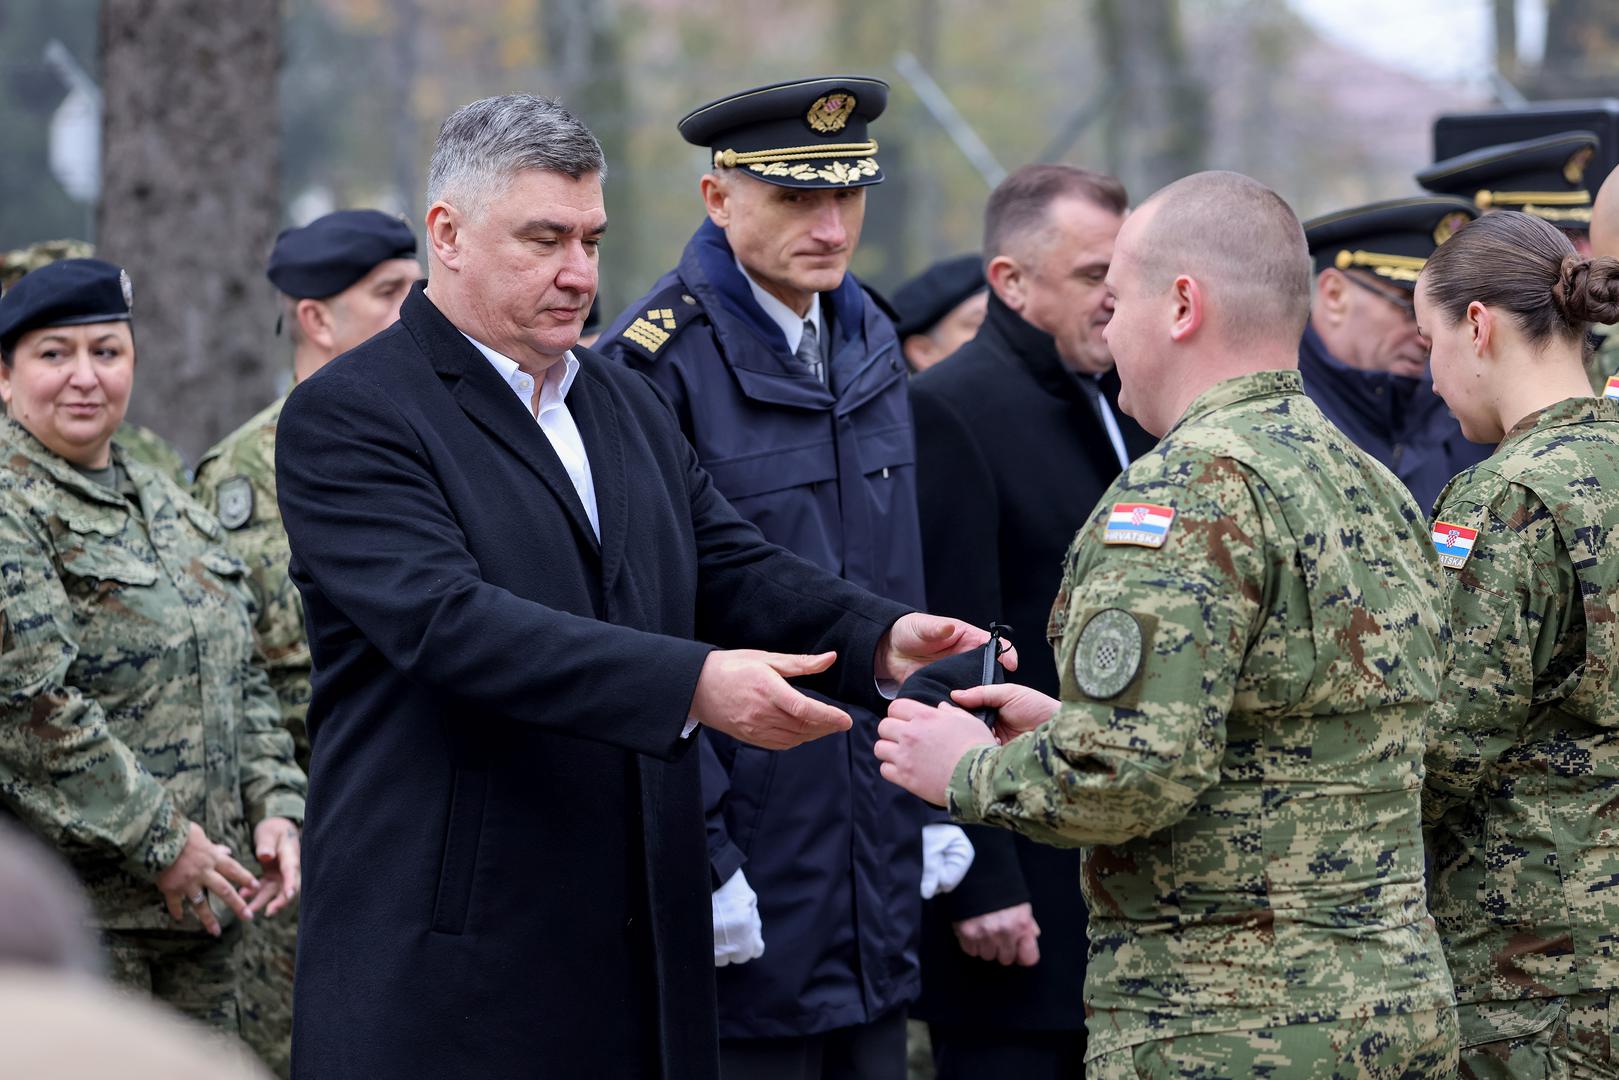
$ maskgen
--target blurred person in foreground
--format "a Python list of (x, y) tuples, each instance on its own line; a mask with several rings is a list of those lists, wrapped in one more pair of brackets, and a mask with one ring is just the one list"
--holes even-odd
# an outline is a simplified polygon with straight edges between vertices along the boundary
[(873, 595), (765, 541), (716, 491), (663, 398), (645, 378), (575, 344), (597, 285), (597, 254), (608, 225), (601, 184), (607, 167), (594, 135), (554, 101), (514, 94), (468, 104), (443, 122), (428, 173), (428, 283), (413, 286), (394, 325), (294, 388), (277, 427), (277, 485), (315, 664), (309, 720), (313, 784), (297, 978), (296, 1071), (310, 1075), (711, 1078), (718, 1070), (709, 869), (694, 731), (701, 725), (754, 747), (784, 749), (850, 727), (849, 715), (788, 685), (790, 676), (832, 699), (881, 708), (878, 683), (989, 640), (988, 634)]
[[(1619, 259), (1619, 168), (1608, 175), (1600, 187), (1593, 202), (1591, 226), (1589, 235), (1592, 255)], [(1595, 340), (1586, 358), (1587, 371), (1593, 389), (1604, 396), (1619, 397), (1619, 381), (1613, 381), (1619, 374), (1619, 323), (1593, 326)]]
[[(422, 276), (413, 233), (402, 220), (375, 210), (340, 210), (278, 235), (265, 271), (281, 297), (281, 325), (287, 328), (293, 348), (292, 373), (295, 384), (394, 323), (409, 287)], [(310, 696), (310, 662), (301, 602), (288, 574), (289, 549), (277, 502), (274, 468), (276, 426), (286, 399), (284, 395), (209, 451), (198, 465), (193, 493), (225, 527), (228, 546), (246, 564), (257, 611), (255, 627), (261, 654), (300, 768), (308, 769), (309, 751), (305, 720)], [(283, 917), (248, 929), (244, 946), (248, 976), (245, 987), (243, 1037), (280, 1076), (290, 1077), (293, 989), (297, 924), (295, 907)]]
[(988, 296), (982, 256), (974, 253), (941, 260), (900, 286), (894, 293), (895, 326), (907, 364), (913, 374), (926, 370), (949, 356), (973, 338), (984, 321)]
[(1435, 393), (1428, 369), (1428, 344), (1418, 331), (1411, 294), (1425, 259), (1457, 229), (1477, 217), (1477, 210), (1460, 200), (1432, 195), (1369, 204), (1324, 215), (1303, 225), (1316, 270), (1310, 320), (1301, 339), (1299, 368), (1306, 394), (1341, 431), (1403, 481), (1425, 513), (1450, 477), (1487, 456), (1490, 448), (1467, 440), (1451, 411)]
[[(892, 322), (847, 267), (860, 239), (869, 188), (884, 179), (869, 128), (885, 107), (888, 87), (879, 80), (838, 75), (750, 89), (698, 108), (680, 122), (681, 135), (712, 155), (699, 187), (707, 214), (676, 267), (620, 317), (601, 347), (662, 389), (715, 488), (771, 542), (894, 602), (923, 605), (913, 446), (905, 377)], [(923, 896), (955, 886), (972, 855), (963, 831), (907, 793), (883, 782), (869, 753), (881, 711), (844, 703), (854, 727), (787, 752), (763, 755), (716, 731), (698, 735), (711, 867), (722, 1073), (725, 1080), (904, 1076), (906, 1011), (919, 989), (917, 950)]]
[[(168, 475), (184, 488), (190, 481), (190, 473), (180, 452), (154, 431), (126, 420), (115, 433), (114, 440), (131, 458), (149, 465)], [(95, 253), (93, 245), (80, 240), (63, 239), (38, 242), (28, 247), (0, 253), (0, 293), (13, 286), (24, 274), (54, 262), (69, 258), (92, 258)]]
[[(981, 625), (1001, 619), (1027, 641), (1044, 632), (1066, 549), (1104, 491), (1129, 461), (1150, 449), (1154, 440), (1118, 408), (1119, 383), (1103, 333), (1113, 306), (1105, 279), (1128, 203), (1124, 187), (1111, 176), (1070, 166), (1042, 164), (1019, 169), (997, 187), (986, 206), (984, 232), (990, 290), (985, 321), (972, 342), (912, 381), (928, 607)], [(1078, 853), (980, 824), (967, 830), (978, 854), (960, 887), (926, 906), (923, 943), (923, 995), (912, 1013), (927, 1020), (940, 1080), (1074, 1076), (1085, 1058), (1084, 1011), (1079, 995), (1087, 948)], [(1059, 692), (1058, 670), (1045, 650), (1027, 650), (1015, 680), (1051, 696)]]
[(1619, 787), (1619, 623), (1619, 401), (1590, 396), (1583, 353), (1590, 324), (1619, 322), (1619, 260), (1581, 257), (1559, 229), (1526, 214), (1506, 211), (1469, 224), (1436, 251), (1416, 284), (1417, 316), (1433, 348), (1433, 382), (1472, 438), (1499, 444), (1493, 455), (1454, 479), (1438, 500), (1432, 532), (1448, 594), (1449, 641), (1437, 721), (1430, 732), (1424, 807), (1433, 871), (1432, 905), (1457, 990), (1462, 1076), (1471, 1077), (1619, 1076), (1619, 961), (1612, 948), (1619, 917), (1619, 838), (1612, 821)]
[(1061, 700), (1010, 683), (955, 692), (960, 707), (997, 709), (994, 734), (962, 708), (895, 701), (876, 750), (887, 776), (967, 822), (990, 822), (1053, 844), (1085, 845), (1083, 875), (1092, 944), (1085, 984), (1088, 1077), (1450, 1077), (1458, 1043), (1452, 989), (1425, 895), (1420, 803), (1425, 724), (1438, 695), (1441, 635), (1439, 583), (1422, 516), (1399, 481), (1334, 428), (1301, 391), (1296, 346), (1309, 310), (1311, 266), (1300, 223), (1277, 194), (1245, 176), (1200, 172), (1166, 187), (1124, 221), (1107, 277), (1116, 305), (1105, 335), (1122, 376), (1121, 407), (1162, 440), (1119, 477), (1073, 542), (1052, 616)]
[(239, 920), (277, 915), (299, 889), (299, 838), (305, 784), (266, 677), (254, 664), (253, 611), (242, 564), (225, 550), (219, 523), (166, 476), (127, 457), (112, 440), (131, 396), (136, 363), (128, 274), (101, 260), (71, 258), (33, 271), (0, 298), (0, 396), (8, 405), (0, 436), (8, 451), (0, 477), (0, 558), (7, 568), (0, 619), (0, 698), (8, 718), (0, 728), (0, 804), (65, 857), (90, 894), (113, 977), (231, 1035), (240, 1032)]

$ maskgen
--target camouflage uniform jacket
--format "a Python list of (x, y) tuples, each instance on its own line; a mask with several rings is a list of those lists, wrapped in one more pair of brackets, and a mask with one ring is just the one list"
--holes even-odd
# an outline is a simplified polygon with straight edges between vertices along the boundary
[(208, 506), (225, 527), (228, 547), (248, 565), (248, 582), (258, 606), (256, 628), (265, 668), (281, 705), (283, 722), (293, 736), (299, 763), (307, 769), (309, 752), (306, 719), (310, 698), (311, 659), (305, 631), (301, 599), (287, 572), (290, 550), (278, 509), (274, 459), (276, 426), (286, 397), (280, 398), (209, 451), (198, 465), (194, 490), (197, 500)]
[(1446, 571), (1452, 638), (1442, 691), (1444, 706), (1430, 732), (1424, 812), (1433, 856), (1433, 906), (1461, 1002), (1539, 997), (1619, 989), (1619, 623), (1619, 401), (1577, 397), (1553, 405), (1517, 423), (1492, 457), (1454, 479), (1439, 499), (1438, 520), (1478, 532), (1470, 553), (1459, 569)]
[(1595, 393), (1599, 395), (1603, 394), (1609, 378), (1619, 374), (1619, 324), (1596, 328), (1600, 339), (1596, 347), (1586, 361), (1587, 373)]
[(0, 419), (0, 579), (0, 804), (66, 856), (91, 895), (100, 926), (124, 929), (174, 927), (154, 880), (180, 854), (190, 820), (251, 863), (250, 827), (270, 815), (302, 819), (305, 786), (266, 677), (253, 664), (252, 614), (242, 564), (220, 547), (220, 525), (167, 478), (115, 450), (139, 494), (140, 512), (124, 497), (85, 478), (11, 419)]
[(126, 458), (147, 464), (168, 476), (184, 489), (190, 484), (190, 477), (184, 460), (179, 451), (151, 429), (126, 422), (116, 430), (113, 441), (124, 450)]
[[(1420, 821), (1424, 724), (1439, 687), (1438, 568), (1419, 511), (1400, 481), (1328, 423), (1292, 371), (1266, 371), (1223, 381), (1200, 396), (1166, 437), (1116, 481), (1072, 546), (1050, 629), (1061, 679), (1062, 706), (1049, 723), (1005, 745), (966, 754), (952, 777), (949, 808), (960, 821), (996, 823), (1050, 843), (1087, 845), (1081, 885), (1090, 911), (1091, 950), (1085, 989), (1089, 1057), (1153, 1039), (1449, 1007), (1452, 991), (1425, 896)], [(1118, 542), (1116, 502), (1174, 511), (1158, 548)]]

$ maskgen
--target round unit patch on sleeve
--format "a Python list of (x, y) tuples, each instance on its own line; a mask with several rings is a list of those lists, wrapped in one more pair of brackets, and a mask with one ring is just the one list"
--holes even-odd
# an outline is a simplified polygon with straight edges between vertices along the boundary
[(1140, 668), (1143, 649), (1142, 631), (1135, 617), (1123, 609), (1109, 608), (1095, 613), (1085, 624), (1077, 642), (1073, 663), (1075, 677), (1079, 689), (1092, 698), (1103, 700), (1117, 696), (1128, 686)]
[(239, 529), (251, 519), (254, 506), (254, 493), (250, 482), (246, 476), (236, 475), (221, 483), (216, 493), (216, 515), (222, 525), (229, 529)]

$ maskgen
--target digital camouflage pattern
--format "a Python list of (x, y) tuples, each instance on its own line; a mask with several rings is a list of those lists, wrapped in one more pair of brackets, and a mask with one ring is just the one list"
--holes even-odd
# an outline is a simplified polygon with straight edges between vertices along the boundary
[(23, 248), (0, 252), (0, 291), (8, 289), (27, 273), (63, 259), (92, 258), (96, 252), (94, 246), (85, 241), (73, 239), (59, 239), (39, 242)]
[(1090, 1061), (1085, 1073), (1090, 1080), (1185, 1080), (1189, 1078), (1285, 1077), (1312, 1080), (1416, 1080), (1423, 1077), (1453, 1077), (1457, 1059), (1457, 1025), (1454, 1011), (1448, 1008), (1365, 1017), (1328, 1023), (1291, 1025), (1277, 1028), (1178, 1036), (1114, 1050)]
[(1596, 347), (1586, 359), (1587, 373), (1595, 393), (1601, 395), (1609, 378), (1619, 374), (1619, 324), (1595, 328), (1600, 338)]
[[(1002, 825), (1051, 844), (1087, 845), (1082, 884), (1090, 915), (1091, 948), (1085, 992), (1090, 1057), (1152, 1040), (1449, 1008), (1452, 991), (1426, 901), (1420, 822), (1423, 733), (1440, 674), (1437, 565), (1419, 510), (1397, 479), (1339, 433), (1304, 395), (1297, 371), (1266, 371), (1224, 381), (1200, 396), (1168, 435), (1117, 480), (1073, 544), (1051, 624), (1064, 703), (1050, 722), (1006, 745), (966, 754), (951, 780), (950, 809), (958, 820)], [(1139, 627), (1139, 668), (1115, 696), (1099, 701), (1082, 692), (1076, 665), (1117, 663), (1131, 648), (1079, 649), (1094, 615), (1121, 610)], [(1115, 502), (1169, 507), (1175, 517), (1158, 548), (1102, 542)]]
[(1461, 1045), (1458, 1075), (1463, 1080), (1531, 1080), (1556, 1077), (1595, 1078), (1619, 1076), (1619, 996), (1600, 993), (1467, 1004), (1457, 1007)]
[[(248, 566), (247, 580), (259, 608), (255, 626), (263, 663), (280, 703), (282, 723), (293, 737), (297, 762), (307, 771), (309, 758), (306, 718), (310, 697), (311, 658), (305, 634), (301, 599), (287, 572), (290, 549), (279, 515), (274, 465), (275, 432), (284, 396), (210, 450), (198, 465), (194, 495), (226, 525), (227, 546)], [(247, 929), (242, 953), (247, 977), (243, 1005), (243, 1037), (279, 1077), (290, 1076), (290, 1047), (297, 922), (295, 909)]]
[(242, 928), (240, 924), (225, 928), (219, 940), (205, 934), (167, 930), (108, 930), (101, 935), (110, 979), (119, 985), (162, 1001), (171, 1008), (209, 1027), (236, 1035), (243, 1034), (245, 1009), (242, 999), (245, 986), (241, 963)]
[(198, 464), (194, 495), (226, 525), (226, 544), (248, 567), (248, 582), (259, 608), (255, 626), (266, 670), (281, 705), (284, 726), (293, 735), (299, 765), (307, 769), (309, 752), (306, 719), (310, 698), (311, 659), (305, 632), (301, 599), (288, 574), (289, 546), (279, 514), (274, 464), (275, 430), (286, 397), (282, 397), (209, 451)]
[[(109, 929), (175, 929), (154, 879), (181, 853), (189, 820), (251, 862), (251, 826), (272, 815), (301, 820), (305, 786), (266, 677), (253, 664), (252, 614), (242, 564), (222, 548), (219, 524), (169, 480), (136, 462), (123, 462), (142, 509), (81, 475), (8, 417), (0, 424), (0, 732), (0, 803), (65, 855), (90, 893), (98, 923)], [(189, 912), (185, 928), (203, 932)]]
[(1479, 531), (1471, 553), (1460, 569), (1446, 571), (1451, 632), (1440, 711), (1430, 737), (1424, 810), (1433, 865), (1433, 907), (1461, 1003), (1537, 998), (1619, 989), (1619, 632), (1615, 621), (1619, 566), (1619, 401), (1578, 397), (1555, 404), (1515, 424), (1493, 456), (1454, 479), (1438, 501), (1437, 519)]
[(114, 433), (113, 441), (125, 451), (125, 457), (148, 465), (167, 476), (183, 489), (189, 485), (190, 477), (183, 458), (177, 450), (160, 436), (149, 429), (125, 421)]

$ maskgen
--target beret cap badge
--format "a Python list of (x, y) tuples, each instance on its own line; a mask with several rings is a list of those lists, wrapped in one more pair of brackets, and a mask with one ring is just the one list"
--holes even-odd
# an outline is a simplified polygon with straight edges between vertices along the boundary
[(853, 94), (840, 90), (824, 95), (816, 100), (811, 106), (805, 117), (807, 123), (816, 132), (822, 134), (834, 134), (842, 130), (846, 125), (857, 104)]

